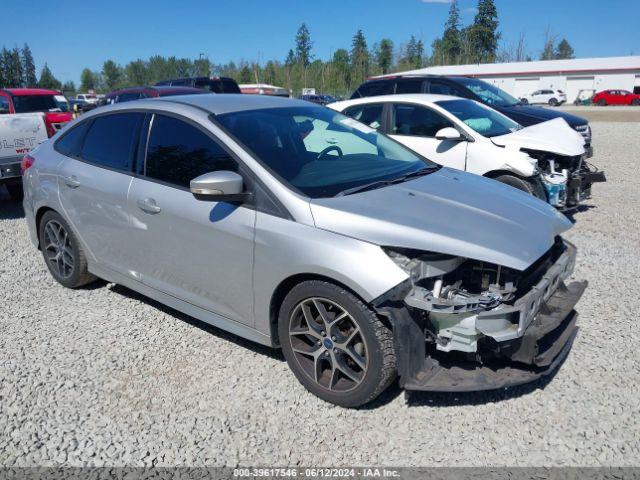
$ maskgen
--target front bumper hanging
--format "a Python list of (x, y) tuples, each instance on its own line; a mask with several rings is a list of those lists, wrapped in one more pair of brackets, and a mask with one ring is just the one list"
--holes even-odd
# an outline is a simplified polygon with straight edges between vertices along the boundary
[(506, 311), (519, 314), (520, 320), (512, 334), (506, 335), (507, 331), (489, 332), (482, 340), (484, 349), (499, 353), (479, 362), (455, 354), (458, 353), (428, 352), (425, 337), (425, 325), (404, 305), (404, 299), (410, 286), (399, 286), (376, 303), (379, 313), (389, 318), (394, 327), (394, 341), (401, 386), (408, 390), (451, 392), (489, 390), (518, 385), (534, 381), (553, 372), (566, 357), (577, 334), (577, 313), (573, 310), (587, 286), (587, 281), (566, 284), (554, 271), (567, 266), (566, 255), (572, 262), (576, 251), (569, 245), (568, 250), (539, 282), (511, 308), (484, 312), (486, 317), (504, 315)]

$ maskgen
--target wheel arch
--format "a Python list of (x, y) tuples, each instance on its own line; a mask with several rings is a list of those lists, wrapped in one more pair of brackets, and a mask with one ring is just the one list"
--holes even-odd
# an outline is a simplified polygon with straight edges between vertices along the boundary
[(40, 242), (40, 223), (43, 217), (48, 211), (52, 211), (56, 213), (61, 214), (53, 208), (46, 206), (42, 206), (36, 211), (35, 218), (35, 226), (36, 226), (38, 249), (41, 249)]

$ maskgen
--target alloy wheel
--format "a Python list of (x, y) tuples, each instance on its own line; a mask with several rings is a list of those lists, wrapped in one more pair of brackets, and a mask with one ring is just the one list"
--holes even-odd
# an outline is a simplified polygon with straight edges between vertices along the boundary
[(54, 220), (50, 220), (44, 227), (44, 245), (43, 249), (46, 259), (50, 264), (55, 272), (63, 279), (69, 278), (73, 274), (74, 262), (73, 249), (70, 242), (70, 238), (68, 233), (60, 223)]
[(354, 319), (343, 307), (328, 299), (319, 297), (312, 297), (299, 302), (293, 310), (289, 323), (289, 338), (296, 360), (307, 376), (320, 386), (330, 391), (345, 392), (352, 390), (362, 383), (367, 371), (368, 363), (367, 347), (361, 331)]

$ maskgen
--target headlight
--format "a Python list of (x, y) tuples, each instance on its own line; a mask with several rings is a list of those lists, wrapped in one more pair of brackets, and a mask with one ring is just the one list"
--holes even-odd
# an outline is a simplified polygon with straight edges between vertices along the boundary
[(444, 254), (409, 249), (390, 247), (385, 247), (384, 250), (391, 260), (409, 276), (413, 282), (426, 278), (440, 276), (452, 271), (465, 261), (465, 258)]

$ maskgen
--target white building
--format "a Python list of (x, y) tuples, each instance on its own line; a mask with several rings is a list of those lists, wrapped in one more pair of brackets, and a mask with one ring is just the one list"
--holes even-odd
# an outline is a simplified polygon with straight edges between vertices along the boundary
[(593, 89), (597, 91), (609, 89), (621, 89), (640, 93), (640, 56), (587, 58), (576, 59), (486, 64), (479, 64), (431, 67), (405, 72), (401, 74), (428, 74), (473, 76), (494, 84), (517, 98), (540, 89), (559, 89), (567, 92), (567, 103), (574, 101), (579, 91), (583, 89)]

